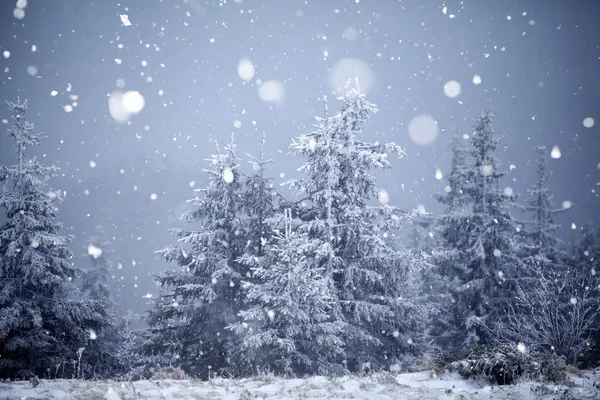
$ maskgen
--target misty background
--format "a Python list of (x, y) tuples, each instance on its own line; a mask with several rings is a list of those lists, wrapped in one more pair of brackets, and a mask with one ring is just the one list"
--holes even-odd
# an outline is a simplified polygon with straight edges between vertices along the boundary
[[(174, 241), (167, 229), (182, 225), (178, 218), (186, 209), (186, 200), (194, 197), (194, 189), (206, 185), (205, 160), (215, 149), (215, 142), (226, 143), (234, 132), (240, 158), (259, 152), (261, 137), (266, 134), (266, 155), (275, 159), (267, 171), (276, 187), (294, 176), (301, 161), (287, 153), (292, 138), (311, 131), (315, 116), (323, 116), (323, 95), (328, 95), (330, 112), (337, 111), (336, 90), (351, 76), (358, 75), (362, 92), (380, 109), (364, 129), (367, 140), (392, 140), (406, 149), (407, 158), (392, 161), (394, 168), (379, 175), (379, 185), (389, 193), (390, 203), (409, 210), (421, 205), (434, 214), (441, 209), (431, 195), (443, 192), (446, 182), (436, 178), (436, 170), (446, 173), (451, 159), (446, 147), (454, 131), (471, 134), (471, 120), (486, 108), (495, 111), (494, 128), (502, 136), (501, 167), (509, 173), (500, 183), (520, 194), (522, 204), (535, 177), (535, 145), (546, 145), (552, 174), (548, 183), (558, 207), (565, 201), (572, 201), (572, 209), (560, 216), (560, 238), (570, 243), (584, 224), (599, 222), (600, 199), (600, 1), (490, 1), (418, 1), (374, 0), (320, 1), (106, 0), (30, 1), (15, 15), (15, 0), (0, 0), (0, 165), (15, 163), (15, 150), (5, 134), (10, 114), (3, 100), (30, 99), (29, 120), (49, 137), (35, 153), (43, 162), (61, 167), (61, 175), (50, 182), (52, 187), (67, 192), (59, 213), (67, 231), (76, 236), (72, 245), (77, 266), (86, 269), (87, 243), (97, 224), (102, 224), (114, 244), (113, 291), (120, 310), (145, 311), (147, 293), (157, 293), (152, 276), (171, 266), (153, 254)], [(126, 121), (117, 121), (108, 108), (110, 94), (137, 90), (144, 98), (144, 108)], [(408, 134), (411, 121), (425, 114), (437, 122), (437, 138), (425, 146)], [(560, 149), (560, 158), (549, 156), (555, 145)], [(586, 117), (596, 120), (592, 127), (583, 126)], [(126, 15), (131, 25), (125, 24), (120, 15)], [(454, 82), (461, 84), (458, 96)]]

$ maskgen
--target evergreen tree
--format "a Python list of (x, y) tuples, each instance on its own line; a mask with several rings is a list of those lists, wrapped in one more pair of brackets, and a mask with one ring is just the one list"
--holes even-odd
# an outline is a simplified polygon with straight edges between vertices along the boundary
[(0, 228), (0, 376), (14, 378), (34, 375), (45, 376), (82, 376), (87, 369), (81, 365), (86, 362), (85, 348), (105, 324), (106, 315), (100, 303), (91, 300), (71, 299), (67, 297), (67, 282), (76, 276), (77, 271), (72, 262), (72, 255), (68, 247), (72, 237), (60, 233), (62, 225), (57, 219), (57, 204), (61, 199), (60, 191), (49, 191), (45, 190), (46, 182), (59, 170), (53, 166), (49, 167), (26, 155), (30, 147), (38, 146), (45, 137), (40, 133), (34, 132), (32, 124), (26, 121), (25, 117), (28, 107), (28, 102), (19, 100), (15, 103), (7, 102), (13, 121), (7, 135), (16, 142), (18, 165), (0, 167), (0, 181), (4, 183), (0, 196), (0, 207), (6, 211), (6, 221)]
[(528, 191), (530, 198), (525, 206), (521, 207), (525, 213), (531, 215), (531, 219), (522, 223), (522, 235), (526, 240), (522, 248), (524, 259), (531, 259), (536, 258), (547, 265), (547, 269), (560, 276), (568, 271), (568, 266), (572, 266), (572, 261), (564, 250), (556, 236), (556, 232), (559, 227), (555, 222), (555, 217), (567, 210), (563, 208), (555, 208), (553, 201), (553, 197), (550, 193), (547, 184), (548, 176), (546, 158), (546, 148), (539, 145), (536, 149), (537, 155), (537, 181)]
[(276, 193), (265, 174), (265, 166), (272, 162), (272, 159), (265, 159), (264, 154), (264, 146), (265, 140), (263, 135), (261, 143), (261, 149), (259, 158), (247, 154), (251, 159), (249, 162), (255, 172), (249, 176), (244, 177), (242, 201), (242, 210), (246, 213), (248, 220), (248, 239), (246, 253), (247, 256), (262, 256), (263, 252), (264, 243), (269, 233), (269, 228), (266, 222), (268, 218), (272, 217), (275, 212), (274, 198)]
[(509, 207), (516, 197), (510, 189), (499, 191), (499, 179), (505, 174), (498, 169), (499, 162), (493, 153), (498, 149), (499, 139), (491, 127), (491, 113), (485, 113), (476, 119), (468, 147), (466, 168), (460, 167), (463, 151), (455, 158), (456, 174), (451, 173), (449, 179), (456, 179), (455, 187), (450, 187), (449, 195), (440, 199), (452, 206), (441, 220), (441, 231), (451, 252), (447, 255), (448, 275), (452, 277), (451, 287), (452, 297), (451, 310), (456, 339), (460, 346), (469, 348), (476, 344), (485, 344), (490, 338), (490, 326), (501, 318), (514, 302), (515, 284), (523, 272), (519, 253), (519, 240), (516, 223), (509, 212)]
[(448, 351), (455, 351), (462, 347), (462, 340), (459, 328), (463, 322), (464, 315), (453, 313), (453, 303), (457, 300), (451, 295), (455, 287), (461, 285), (458, 277), (464, 273), (462, 262), (465, 258), (469, 244), (466, 239), (471, 226), (471, 211), (472, 203), (468, 193), (470, 185), (470, 164), (468, 142), (465, 138), (455, 133), (450, 145), (452, 156), (451, 168), (445, 178), (447, 183), (443, 194), (434, 196), (445, 208), (444, 212), (436, 218), (433, 234), (437, 241), (432, 253), (433, 257), (432, 262), (434, 266), (424, 278), (425, 288), (429, 301), (434, 303), (438, 312), (434, 315), (429, 327), (428, 335), (434, 338), (437, 345)]
[(165, 290), (149, 314), (148, 320), (153, 336), (145, 347), (149, 352), (170, 355), (188, 374), (204, 378), (224, 370), (228, 365), (229, 356), (227, 349), (232, 333), (224, 328), (237, 320), (237, 314), (242, 308), (243, 295), (240, 284), (249, 269), (237, 261), (244, 251), (245, 226), (240, 214), (242, 178), (237, 168), (239, 162), (235, 152), (236, 148), (232, 141), (224, 154), (220, 152), (209, 159), (212, 169), (206, 171), (210, 177), (208, 188), (200, 190), (202, 196), (189, 201), (195, 208), (183, 217), (189, 222), (197, 221), (201, 226), (196, 230), (174, 230), (173, 234), (178, 240), (178, 245), (169, 247), (159, 252), (166, 261), (177, 263), (177, 268), (166, 272), (158, 277), (158, 283)]
[[(374, 369), (382, 368), (392, 362), (392, 358), (408, 348), (418, 312), (410, 300), (402, 297), (408, 271), (400, 253), (392, 249), (386, 242), (383, 236), (399, 223), (401, 212), (386, 204), (375, 206), (368, 203), (378, 197), (374, 171), (391, 167), (387, 158), (391, 154), (404, 154), (402, 149), (393, 143), (364, 142), (360, 139), (363, 124), (377, 111), (376, 106), (368, 102), (362, 94), (352, 89), (343, 99), (341, 110), (335, 115), (317, 119), (316, 131), (293, 141), (292, 146), (294, 153), (303, 157), (305, 161), (300, 170), (305, 174), (301, 179), (289, 181), (290, 186), (306, 197), (308, 205), (301, 215), (304, 223), (298, 229), (307, 233), (310, 241), (320, 256), (320, 267), (334, 280), (342, 314), (334, 318), (346, 323), (348, 328), (344, 333), (349, 368), (354, 371), (368, 364)], [(379, 199), (387, 204), (387, 193), (380, 193)]]
[(330, 256), (319, 253), (318, 240), (309, 241), (307, 232), (294, 230), (291, 210), (285, 210), (284, 215), (279, 214), (270, 219), (274, 232), (267, 245), (264, 256), (260, 257), (252, 269), (256, 283), (249, 283), (247, 296), (248, 308), (240, 313), (243, 321), (232, 326), (233, 331), (242, 337), (236, 358), (249, 366), (249, 370), (255, 373), (260, 371), (271, 370), (279, 374), (307, 375), (344, 373), (342, 362), (345, 357), (341, 338), (345, 325), (331, 316), (338, 314), (334, 309), (338, 308), (333, 281), (320, 264), (320, 258)]

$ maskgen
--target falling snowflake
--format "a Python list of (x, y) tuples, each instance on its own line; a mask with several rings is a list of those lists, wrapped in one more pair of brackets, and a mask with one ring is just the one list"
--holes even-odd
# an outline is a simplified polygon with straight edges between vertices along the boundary
[(120, 17), (121, 21), (124, 26), (130, 26), (132, 25), (129, 19), (128, 15), (124, 14), (122, 15), (120, 15)]
[(89, 244), (88, 247), (88, 254), (90, 255), (95, 259), (99, 258), (102, 254), (102, 249), (92, 244)]
[(389, 201), (389, 194), (383, 189), (379, 191), (378, 195), (378, 199), (380, 203), (384, 205), (388, 203)]
[(229, 168), (225, 168), (223, 172), (223, 179), (225, 183), (231, 184), (234, 180), (234, 176), (233, 171)]

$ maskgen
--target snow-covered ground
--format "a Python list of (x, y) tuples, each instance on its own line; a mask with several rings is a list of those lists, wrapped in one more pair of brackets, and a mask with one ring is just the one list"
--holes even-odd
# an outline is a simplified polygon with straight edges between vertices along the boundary
[(0, 400), (11, 399), (97, 399), (114, 400), (137, 399), (220, 399), (228, 400), (271, 399), (391, 399), (395, 400), (412, 399), (434, 400), (473, 399), (600, 399), (600, 370), (584, 372), (581, 377), (570, 376), (571, 385), (555, 385), (530, 382), (523, 382), (513, 386), (493, 386), (483, 382), (467, 381), (451, 374), (435, 379), (427, 372), (395, 375), (387, 374), (375, 374), (365, 377), (346, 376), (339, 378), (314, 377), (307, 379), (283, 379), (271, 377), (261, 377), (240, 380), (214, 379), (209, 382), (197, 381), (154, 380), (130, 382), (111, 382), (72, 380), (42, 380), (35, 389), (30, 382), (0, 383)]

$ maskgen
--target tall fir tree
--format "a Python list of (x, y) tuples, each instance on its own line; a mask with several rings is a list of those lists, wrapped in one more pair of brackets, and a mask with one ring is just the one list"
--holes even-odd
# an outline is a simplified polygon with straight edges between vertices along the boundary
[(8, 132), (9, 139), (15, 140), (18, 162), (15, 166), (0, 166), (0, 182), (4, 183), (0, 196), (0, 207), (5, 210), (7, 220), (0, 228), (0, 376), (13, 378), (35, 375), (47, 377), (81, 375), (88, 370), (82, 364), (86, 362), (85, 348), (105, 324), (106, 314), (101, 304), (95, 301), (67, 298), (67, 284), (78, 272), (72, 262), (72, 254), (68, 247), (72, 237), (60, 233), (62, 225), (57, 219), (57, 204), (61, 199), (60, 191), (46, 191), (46, 182), (58, 172), (56, 167), (43, 165), (34, 158), (27, 157), (29, 148), (38, 146), (45, 137), (40, 133), (36, 133), (32, 124), (26, 121), (25, 116), (28, 109), (28, 102), (19, 100), (15, 103), (7, 102), (14, 122)]
[(436, 306), (437, 312), (432, 317), (427, 334), (433, 338), (436, 344), (445, 350), (451, 352), (461, 349), (464, 332), (460, 332), (459, 328), (463, 322), (464, 315), (454, 313), (452, 309), (455, 300), (452, 294), (454, 288), (460, 284), (458, 277), (464, 274), (464, 267), (461, 261), (465, 259), (469, 244), (466, 239), (471, 226), (471, 211), (472, 203), (468, 193), (470, 185), (470, 176), (469, 141), (457, 133), (453, 137), (449, 147), (452, 157), (451, 168), (445, 178), (447, 183), (443, 194), (434, 196), (445, 208), (441, 215), (437, 217), (434, 225), (433, 232), (437, 244), (432, 251), (432, 262), (434, 266), (424, 278), (425, 290), (428, 295), (428, 299)]
[(246, 249), (246, 256), (262, 256), (265, 241), (269, 234), (269, 227), (266, 220), (270, 218), (275, 214), (275, 199), (276, 193), (265, 174), (265, 167), (272, 162), (272, 159), (265, 159), (264, 149), (265, 139), (263, 134), (259, 158), (248, 154), (252, 168), (254, 172), (250, 175), (244, 177), (242, 192), (242, 209), (245, 213), (248, 219), (248, 227), (247, 231), (248, 239)]
[(274, 232), (267, 242), (264, 255), (255, 262), (247, 258), (246, 262), (252, 262), (254, 282), (248, 284), (247, 309), (241, 312), (242, 321), (230, 327), (241, 337), (236, 359), (247, 366), (247, 373), (271, 370), (276, 373), (292, 375), (339, 374), (346, 371), (342, 364), (345, 355), (341, 338), (345, 327), (344, 323), (332, 316), (340, 314), (333, 309), (338, 308), (333, 280), (326, 273), (324, 266), (320, 266), (320, 258), (330, 256), (319, 253), (318, 240), (308, 240), (308, 233), (294, 229), (291, 209), (268, 219)]
[[(506, 173), (499, 171), (499, 160), (494, 156), (500, 141), (491, 125), (492, 113), (486, 112), (476, 119), (469, 142), (467, 167), (461, 174), (467, 184), (460, 188), (459, 204), (463, 202), (468, 206), (459, 209), (458, 218), (452, 227), (452, 217), (444, 225), (449, 227), (448, 235), (456, 235), (452, 250), (457, 250), (457, 257), (451, 263), (450, 275), (455, 277), (452, 283), (452, 292), (453, 300), (451, 308), (454, 320), (458, 325), (456, 329), (458, 342), (464, 347), (469, 348), (477, 344), (485, 344), (491, 337), (490, 328), (514, 302), (515, 284), (522, 273), (522, 267), (519, 255), (520, 240), (516, 233), (517, 225), (510, 213), (509, 207), (517, 197), (510, 188), (499, 190), (499, 181)], [(448, 201), (458, 201), (451, 196)]]
[(568, 255), (561, 246), (556, 234), (559, 225), (555, 223), (555, 217), (565, 212), (568, 208), (556, 208), (547, 185), (548, 175), (546, 158), (547, 154), (545, 146), (536, 146), (537, 181), (528, 191), (530, 197), (526, 204), (521, 207), (524, 212), (530, 216), (530, 220), (522, 221), (522, 236), (526, 239), (526, 243), (522, 248), (524, 258), (536, 258), (545, 259), (546, 264), (551, 262), (553, 271), (559, 274), (561, 267), (565, 273), (565, 267), (570, 264)]
[(395, 208), (386, 204), (376, 206), (369, 203), (378, 198), (387, 204), (387, 192), (378, 193), (374, 172), (379, 169), (390, 168), (389, 155), (404, 155), (403, 149), (393, 143), (366, 142), (361, 140), (363, 125), (378, 109), (356, 90), (351, 90), (343, 97), (340, 111), (334, 115), (318, 118), (315, 131), (294, 140), (291, 146), (294, 153), (304, 158), (302, 167), (303, 177), (289, 182), (291, 188), (295, 189), (305, 197), (309, 206), (302, 212), (303, 224), (297, 229), (308, 233), (308, 239), (314, 246), (325, 274), (334, 280), (342, 315), (333, 316), (348, 325), (343, 337), (346, 343), (347, 365), (353, 371), (368, 365), (375, 370), (390, 365), (396, 355), (410, 347), (411, 336), (417, 320), (417, 307), (408, 299), (402, 297), (408, 271), (406, 260), (386, 243), (383, 234), (398, 224), (402, 214)]
[(236, 147), (232, 141), (224, 153), (217, 153), (208, 160), (213, 169), (205, 170), (210, 176), (208, 187), (200, 190), (201, 196), (189, 201), (195, 208), (183, 216), (187, 222), (198, 222), (199, 228), (190, 230), (177, 229), (172, 231), (178, 243), (159, 252), (166, 261), (176, 263), (178, 268), (166, 271), (156, 280), (164, 290), (154, 307), (149, 313), (148, 322), (151, 328), (152, 338), (145, 346), (148, 352), (172, 356), (174, 362), (179, 365), (190, 375), (205, 378), (213, 374), (225, 371), (229, 366), (228, 344), (231, 339), (232, 332), (224, 328), (236, 321), (238, 312), (242, 309), (243, 295), (241, 284), (249, 269), (237, 260), (244, 252), (245, 225), (241, 215), (241, 175), (238, 171), (239, 161), (236, 154)]

